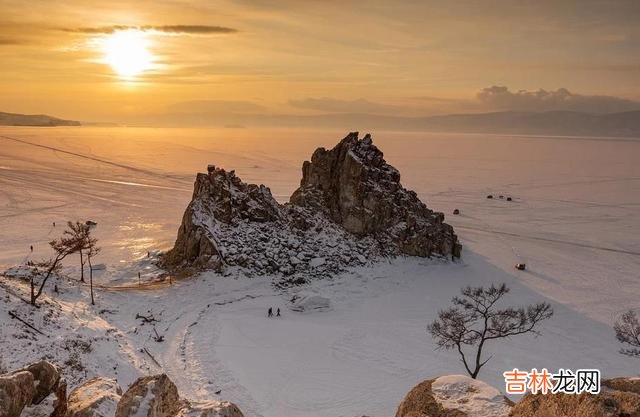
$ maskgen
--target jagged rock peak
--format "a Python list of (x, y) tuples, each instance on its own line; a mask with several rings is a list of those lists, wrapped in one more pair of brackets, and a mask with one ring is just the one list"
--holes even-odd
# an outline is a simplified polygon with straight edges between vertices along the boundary
[(302, 168), (303, 176), (300, 186), (293, 194), (290, 201), (295, 205), (313, 208), (327, 212), (330, 217), (350, 232), (359, 236), (373, 235), (386, 242), (392, 242), (401, 253), (417, 256), (428, 256), (432, 253), (459, 255), (460, 248), (452, 228), (444, 222), (444, 214), (430, 210), (419, 198), (414, 191), (406, 190), (400, 183), (400, 172), (384, 160), (383, 153), (373, 143), (371, 135), (367, 134), (362, 139), (358, 139), (358, 132), (352, 132), (330, 151), (320, 147), (314, 152), (310, 161), (305, 161)]
[(253, 275), (280, 273), (285, 276), (300, 274), (307, 276), (332, 275), (350, 266), (361, 265), (382, 256), (408, 255), (427, 256), (433, 254), (460, 256), (460, 246), (451, 226), (443, 223), (444, 215), (433, 211), (420, 201), (415, 192), (402, 188), (399, 171), (387, 163), (369, 135), (359, 140), (358, 133), (351, 133), (331, 150), (317, 149), (309, 161), (304, 162), (302, 183), (286, 204), (278, 205), (267, 186), (243, 183), (234, 173), (209, 164), (206, 173), (197, 173), (192, 200), (185, 211), (175, 246), (163, 257), (163, 266), (170, 268), (183, 267), (222, 270), (228, 267), (239, 267)]

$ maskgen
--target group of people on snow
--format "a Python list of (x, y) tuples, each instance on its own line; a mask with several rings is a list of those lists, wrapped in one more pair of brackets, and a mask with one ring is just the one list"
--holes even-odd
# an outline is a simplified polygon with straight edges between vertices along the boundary
[[(273, 312), (273, 308), (271, 307), (269, 307), (267, 315), (268, 317), (272, 317), (274, 316)], [(277, 317), (281, 317), (281, 315), (280, 308), (277, 308), (275, 316)]]

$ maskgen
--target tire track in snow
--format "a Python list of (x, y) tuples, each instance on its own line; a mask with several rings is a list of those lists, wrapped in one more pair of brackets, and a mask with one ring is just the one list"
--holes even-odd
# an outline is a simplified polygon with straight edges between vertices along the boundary
[(501, 231), (490, 229), (477, 228), (466, 226), (456, 226), (457, 229), (460, 229), (499, 235), (514, 237), (527, 240), (534, 240), (568, 245), (572, 246), (585, 248), (606, 251), (631, 255), (640, 256), (640, 252), (635, 251), (608, 247), (570, 241), (559, 239), (548, 238), (536, 236), (525, 235), (517, 233)]
[(13, 137), (0, 135), (0, 138), (13, 141), (24, 144), (49, 150), (85, 159), (90, 160), (109, 165), (129, 170), (146, 174), (152, 176), (177, 180), (182, 179), (182, 178), (174, 175), (166, 174), (133, 166), (115, 162), (105, 159), (76, 152), (70, 151), (55, 147), (36, 143)]

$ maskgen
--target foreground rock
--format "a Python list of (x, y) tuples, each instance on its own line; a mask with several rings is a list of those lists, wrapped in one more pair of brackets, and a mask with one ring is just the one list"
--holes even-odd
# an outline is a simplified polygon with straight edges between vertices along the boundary
[(451, 226), (443, 222), (445, 215), (433, 211), (420, 201), (415, 193), (402, 188), (399, 172), (384, 160), (382, 152), (374, 146), (369, 135), (360, 140), (357, 133), (351, 133), (330, 151), (321, 148), (315, 151), (311, 160), (304, 163), (302, 182), (287, 204), (279, 205), (265, 186), (245, 183), (232, 172), (210, 165), (207, 173), (197, 174), (192, 200), (185, 211), (174, 248), (165, 255), (162, 262), (168, 269), (181, 268), (224, 270), (239, 269), (251, 275), (280, 273), (285, 276), (322, 276), (335, 274), (350, 266), (366, 264), (378, 257), (405, 254), (425, 257), (433, 254), (460, 256), (460, 246)]
[(0, 417), (182, 417), (243, 417), (242, 413), (235, 404), (223, 401), (211, 401), (199, 403), (192, 403), (180, 397), (175, 384), (164, 374), (142, 377), (135, 381), (124, 394), (114, 379), (97, 377), (77, 386), (67, 398), (66, 392), (67, 386), (57, 367), (46, 361), (42, 361), (8, 374), (0, 375)]
[(26, 405), (30, 405), (35, 394), (34, 381), (33, 375), (30, 372), (22, 370), (9, 375), (4, 375), (0, 376), (0, 416), (5, 417), (19, 417)]
[(69, 395), (67, 407), (67, 417), (111, 417), (115, 416), (117, 405), (121, 398), (122, 390), (114, 379), (97, 377), (88, 381), (75, 388)]
[(41, 361), (30, 365), (25, 369), (34, 375), (35, 392), (32, 402), (34, 404), (38, 404), (41, 402), (52, 393), (56, 391), (61, 378), (59, 369), (52, 364), (46, 361)]
[[(46, 361), (40, 361), (29, 366), (4, 375), (0, 375), (0, 417), (18, 417), (22, 412), (25, 407), (39, 404), (52, 393), (61, 396), (63, 392), (58, 389), (61, 383), (61, 378), (59, 369), (52, 364)], [(67, 401), (64, 397), (61, 401)]]
[(482, 382), (466, 376), (457, 375), (453, 376), (446, 376), (424, 381), (412, 389), (405, 397), (399, 406), (395, 416), (401, 417), (506, 417), (510, 412), (512, 403), (496, 389)]
[(171, 417), (177, 414), (180, 409), (188, 404), (180, 399), (177, 388), (173, 382), (164, 374), (154, 376), (142, 377), (135, 381), (122, 396), (116, 408), (115, 417)]
[(191, 404), (181, 409), (178, 413), (176, 417), (243, 417), (243, 415), (237, 406), (232, 403), (224, 401), (211, 401), (205, 403), (195, 404)]
[(640, 417), (640, 380), (629, 378), (618, 378), (603, 381), (600, 393), (596, 395), (585, 393), (577, 395), (561, 394), (533, 395), (527, 394), (513, 409), (509, 417)]

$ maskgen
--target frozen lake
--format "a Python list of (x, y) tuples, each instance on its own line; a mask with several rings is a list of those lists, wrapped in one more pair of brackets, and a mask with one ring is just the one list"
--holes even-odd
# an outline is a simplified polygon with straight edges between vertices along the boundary
[[(640, 295), (640, 141), (632, 140), (374, 132), (374, 141), (385, 153), (386, 160), (401, 170), (403, 185), (416, 190), (429, 207), (444, 212), (465, 246), (461, 263), (405, 259), (358, 269), (334, 279), (291, 290), (330, 298), (331, 311), (301, 315), (287, 310), (287, 297), (272, 287), (269, 279), (222, 278), (211, 273), (156, 291), (97, 292), (97, 307), (88, 306), (86, 289), (72, 284), (54, 300), (62, 309), (56, 342), (79, 335), (93, 342), (93, 352), (85, 359), (90, 375), (113, 376), (125, 387), (141, 374), (166, 372), (191, 399), (214, 398), (219, 389), (222, 398), (236, 402), (248, 417), (331, 417), (363, 415), (391, 416), (402, 397), (415, 383), (429, 377), (463, 372), (456, 353), (436, 351), (424, 328), (462, 286), (506, 282), (512, 290), (509, 303), (524, 304), (546, 299), (552, 303), (556, 315), (544, 325), (542, 338), (522, 337), (489, 347), (494, 357), (483, 370), (480, 378), (501, 389), (502, 371), (514, 368), (599, 368), (604, 376), (633, 375), (637, 360), (620, 355), (611, 325), (622, 310), (637, 308)], [(278, 200), (285, 202), (300, 180), (302, 163), (319, 146), (334, 146), (347, 132), (291, 130), (103, 128), (0, 128), (0, 268), (49, 254), (45, 243), (60, 233), (66, 220), (89, 219), (99, 222), (96, 233), (104, 250), (99, 259), (109, 270), (97, 280), (134, 278), (146, 251), (171, 247), (184, 209), (190, 199), (195, 173), (212, 164), (235, 170), (245, 182), (267, 183)], [(33, 342), (20, 336), (20, 325), (7, 318), (0, 328), (0, 346), (12, 352), (3, 360), (16, 367), (51, 351), (55, 360), (63, 361), (68, 348), (53, 349), (49, 338)], [(163, 317), (158, 327), (167, 343), (155, 343), (150, 326), (142, 327), (135, 317), (139, 311), (151, 311)], [(6, 309), (16, 308), (29, 315), (29, 307), (13, 298), (0, 306), (0, 320)], [(266, 319), (265, 306), (282, 306), (283, 318)], [(153, 350), (157, 364), (140, 352), (142, 347)], [(513, 269), (516, 262), (527, 262), (526, 272)], [(103, 337), (108, 330), (119, 337)]]
[[(444, 212), (459, 234), (465, 247), (489, 259), (493, 264), (511, 272), (515, 262), (527, 262), (531, 270), (517, 275), (525, 284), (539, 292), (608, 324), (623, 307), (635, 305), (640, 289), (640, 140), (540, 137), (520, 137), (460, 134), (372, 132), (386, 159), (401, 170), (403, 185), (416, 191), (431, 208)], [(110, 128), (1, 128), (0, 133), (0, 266), (12, 265), (26, 258), (30, 244), (35, 245), (35, 256), (47, 254), (46, 242), (57, 234), (51, 223), (63, 224), (68, 219), (91, 219), (99, 223), (97, 234), (104, 248), (102, 261), (111, 265), (128, 262), (153, 250), (171, 247), (185, 206), (189, 203), (195, 173), (205, 171), (207, 163), (235, 170), (244, 181), (268, 184), (277, 200), (286, 201), (300, 180), (302, 163), (319, 146), (332, 147), (347, 132), (300, 130)], [(454, 207), (462, 210), (459, 216), (450, 215)]]

